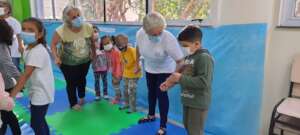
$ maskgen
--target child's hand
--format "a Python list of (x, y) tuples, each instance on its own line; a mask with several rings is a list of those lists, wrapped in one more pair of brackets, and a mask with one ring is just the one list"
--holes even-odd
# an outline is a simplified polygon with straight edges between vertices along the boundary
[(135, 74), (139, 74), (141, 70), (140, 66), (138, 65), (136, 65), (134, 71)]
[(61, 59), (59, 58), (55, 58), (55, 61), (56, 65), (60, 66), (62, 63)]

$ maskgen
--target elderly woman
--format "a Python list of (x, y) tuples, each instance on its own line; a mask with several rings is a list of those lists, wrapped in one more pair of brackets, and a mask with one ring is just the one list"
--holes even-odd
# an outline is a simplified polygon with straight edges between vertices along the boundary
[[(59, 27), (57, 28), (52, 40), (51, 46), (52, 52), (54, 56), (56, 64), (59, 66), (64, 76), (67, 83), (67, 91), (70, 107), (75, 110), (79, 110), (84, 103), (85, 92), (86, 82), (86, 76), (88, 72), (91, 58), (89, 57), (94, 57), (95, 52), (90, 50), (94, 50), (95, 44), (93, 36), (93, 28), (91, 24), (84, 22), (80, 11), (77, 7), (71, 6), (66, 6), (63, 11), (63, 19), (64, 23)], [(77, 92), (80, 99), (78, 103), (77, 99)], [(59, 51), (57, 51), (57, 46), (60, 45)]]
[[(157, 134), (162, 135), (166, 134), (166, 125), (168, 117), (169, 104), (168, 93), (160, 91), (160, 84), (166, 80), (166, 78), (170, 76), (170, 74), (176, 70), (176, 66), (180, 63), (184, 56), (176, 38), (169, 32), (165, 30), (166, 26), (166, 22), (164, 18), (161, 14), (153, 12), (147, 15), (143, 20), (143, 27), (138, 31), (136, 36), (137, 40), (137, 56), (143, 56), (145, 63), (146, 76), (148, 91), (148, 100), (149, 108), (148, 116), (139, 120), (139, 124), (140, 123), (150, 122), (155, 120), (155, 114), (156, 102), (158, 98), (160, 117), (160, 128)], [(137, 72), (138, 70), (139, 65), (136, 65)]]

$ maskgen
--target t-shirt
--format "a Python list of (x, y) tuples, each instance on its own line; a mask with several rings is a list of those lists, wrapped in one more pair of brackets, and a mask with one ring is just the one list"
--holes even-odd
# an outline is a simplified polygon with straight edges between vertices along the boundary
[(70, 65), (79, 65), (87, 62), (90, 61), (90, 51), (92, 43), (91, 38), (93, 33), (93, 29), (91, 24), (87, 23), (83, 23), (81, 31), (77, 33), (73, 32), (64, 24), (57, 28), (56, 31), (60, 37), (61, 38), (61, 42), (60, 56), (63, 64)]
[(114, 47), (111, 51), (107, 51), (106, 54), (108, 62), (109, 69), (111, 72), (113, 76), (114, 77), (121, 78), (122, 76), (122, 66), (121, 57), (121, 53), (118, 49)]
[(24, 57), (25, 65), (35, 67), (35, 69), (30, 77), (28, 82), (27, 84), (29, 91), (29, 97), (33, 105), (44, 105), (55, 102), (54, 101), (54, 78), (52, 69), (50, 56), (48, 52), (45, 47), (41, 44), (38, 45), (31, 49), (26, 49), (24, 53)]
[(139, 74), (134, 73), (137, 60), (136, 55), (136, 48), (134, 48), (130, 46), (128, 46), (126, 51), (125, 52), (121, 52), (122, 60), (123, 69), (124, 69), (123, 73), (123, 77), (128, 78), (140, 78), (141, 76), (141, 72), (137, 73)]
[(16, 58), (22, 57), (21, 56), (21, 54), (18, 49), (19, 47), (18, 41), (17, 39), (17, 35), (21, 33), (22, 30), (21, 25), (16, 19), (12, 17), (9, 17), (5, 19), (8, 24), (10, 25), (14, 32), (13, 39), (13, 43), (11, 47), (10, 45), (11, 57)]
[(136, 37), (137, 41), (137, 45), (139, 49), (139, 51), (141, 55), (144, 59), (146, 72), (153, 73), (171, 73), (175, 71), (176, 67), (176, 63), (175, 61), (182, 59), (183, 59), (184, 56), (182, 51), (176, 38), (169, 32), (165, 30), (162, 32), (161, 37), (161, 41), (157, 43), (154, 43), (149, 40), (148, 36), (142, 27), (137, 33)]

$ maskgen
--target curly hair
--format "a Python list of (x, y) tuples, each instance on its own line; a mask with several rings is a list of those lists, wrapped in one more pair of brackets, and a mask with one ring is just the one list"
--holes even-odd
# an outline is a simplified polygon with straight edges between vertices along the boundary
[(14, 34), (13, 30), (10, 26), (4, 19), (0, 19), (0, 43), (3, 43), (7, 45), (12, 45), (13, 41), (13, 38)]

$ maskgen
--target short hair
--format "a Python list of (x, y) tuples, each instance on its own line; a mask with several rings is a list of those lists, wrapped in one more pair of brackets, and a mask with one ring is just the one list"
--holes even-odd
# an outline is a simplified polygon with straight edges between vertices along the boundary
[(201, 44), (202, 40), (202, 35), (203, 35), (201, 30), (198, 26), (190, 25), (188, 26), (187, 26), (179, 33), (178, 37), (178, 41), (182, 41), (193, 42), (200, 41)]
[(5, 1), (0, 1), (0, 7), (7, 7), (9, 11), (8, 13), (10, 16), (12, 12), (12, 8), (10, 3)]
[(13, 39), (13, 34), (14, 34), (13, 30), (10, 26), (4, 19), (0, 19), (0, 43), (3, 43), (7, 45), (12, 45)]
[(157, 12), (153, 12), (148, 14), (143, 18), (143, 28), (146, 32), (147, 34), (151, 29), (155, 28), (160, 27), (166, 28), (166, 24), (167, 26), (165, 18), (159, 13)]
[(72, 5), (68, 5), (63, 9), (63, 13), (62, 18), (63, 22), (69, 24), (70, 26), (70, 20), (68, 14), (69, 12), (73, 10), (77, 10), (81, 16), (81, 12), (79, 8)]

